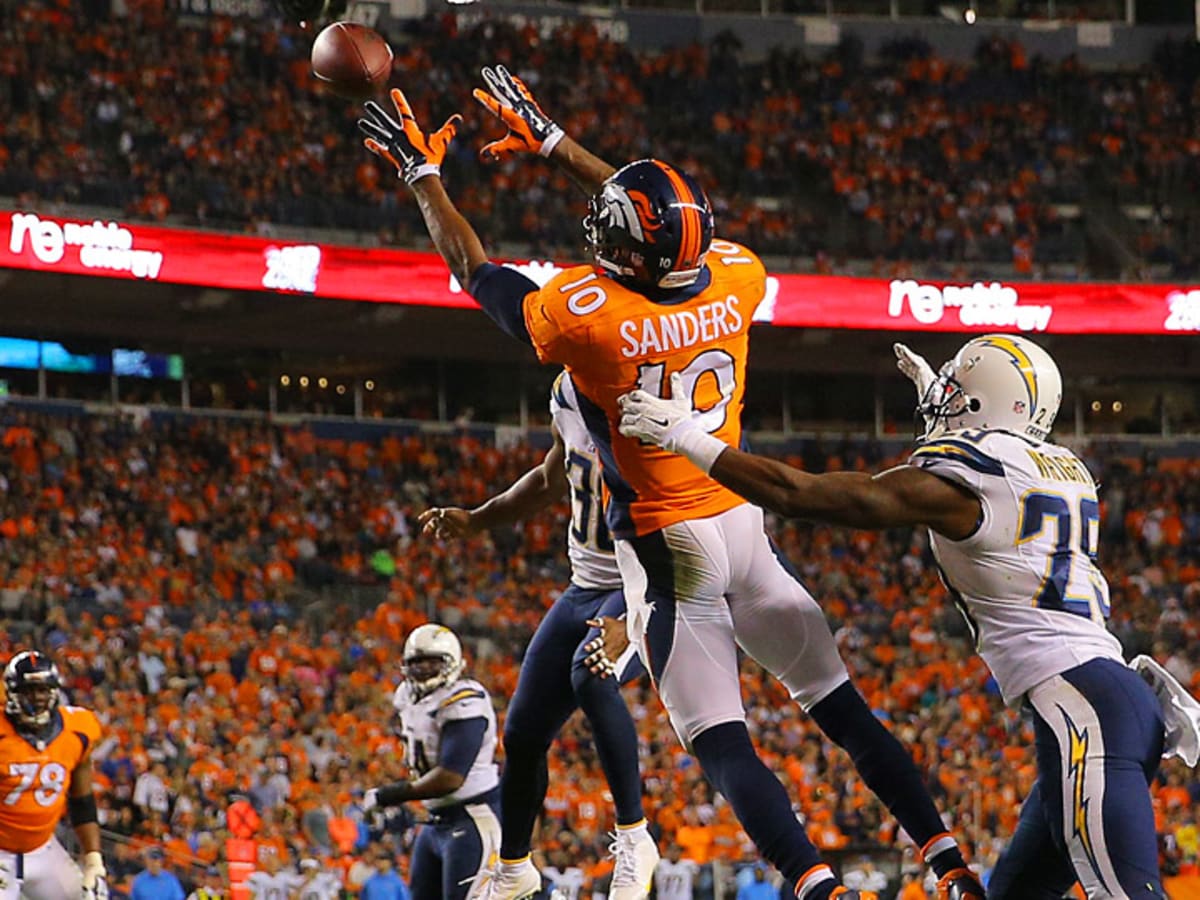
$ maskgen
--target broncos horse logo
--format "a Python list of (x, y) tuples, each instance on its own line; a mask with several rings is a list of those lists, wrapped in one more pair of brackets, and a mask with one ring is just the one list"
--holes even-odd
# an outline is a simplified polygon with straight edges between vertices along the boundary
[(602, 220), (607, 219), (610, 224), (627, 232), (637, 241), (642, 242), (664, 225), (648, 196), (640, 191), (622, 189), (619, 185), (605, 185), (599, 200), (598, 218)]

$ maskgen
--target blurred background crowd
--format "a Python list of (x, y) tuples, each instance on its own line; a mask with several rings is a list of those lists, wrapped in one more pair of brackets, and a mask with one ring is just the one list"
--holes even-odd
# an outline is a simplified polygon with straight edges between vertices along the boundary
[[(503, 63), (526, 79), (548, 112), (586, 145), (614, 164), (656, 154), (698, 175), (715, 202), (721, 235), (825, 272), (845, 269), (847, 259), (868, 261), (876, 275), (905, 275), (914, 266), (968, 279), (984, 264), (1002, 264), (1018, 277), (1039, 277), (1052, 265), (1057, 278), (1197, 275), (1200, 54), (1194, 46), (1164, 44), (1153, 62), (1129, 71), (1090, 70), (1071, 56), (1057, 63), (1030, 57), (1019, 43), (985, 36), (972, 63), (946, 61), (916, 37), (898, 39), (869, 61), (852, 38), (816, 57), (781, 48), (760, 61), (744, 61), (736, 37), (649, 53), (603, 39), (590, 23), (564, 26), (550, 38), (492, 20), (461, 30), (449, 14), (410, 22), (405, 33), (388, 34), (396, 53), (392, 82), (405, 88), (420, 120), (432, 127), (456, 111), (467, 116), (446, 168), (454, 198), (487, 239), (518, 255), (574, 259), (580, 256), (583, 199), (565, 178), (534, 160), (482, 164), (475, 152), (500, 130), (470, 96), (482, 65)], [(165, 0), (129, 1), (127, 15), (112, 17), (103, 2), (64, 2), (0, 7), (0, 27), (10, 51), (0, 63), (0, 191), (31, 207), (65, 203), (120, 208), (128, 218), (268, 232), (280, 224), (350, 229), (383, 244), (425, 245), (424, 229), (396, 179), (361, 148), (354, 125), (360, 109), (323, 91), (309, 71), (310, 33), (270, 20), (187, 17)], [(1117, 252), (1087, 254), (1085, 230), (1104, 233)]]
[[(105, 729), (95, 754), (101, 813), (115, 890), (128, 894), (146, 865), (174, 871), (186, 890), (225, 890), (233, 868), (332, 873), (345, 890), (357, 892), (375, 874), (391, 885), (419, 809), (383, 821), (362, 816), (362, 789), (402, 777), (406, 771), (390, 703), (406, 632), (432, 616), (464, 636), (471, 673), (491, 688), (502, 719), (530, 633), (568, 579), (562, 546), (568, 514), (565, 504), (517, 526), (463, 542), (440, 543), (414, 533), (415, 517), (428, 504), (477, 505), (541, 459), (542, 450), (521, 442), (503, 450), (472, 433), (389, 432), (319, 437), (307, 428), (201, 416), (68, 415), (12, 404), (0, 416), (0, 607), (5, 617), (0, 656), (33, 645), (51, 652), (63, 672), (69, 701), (95, 709)], [(924, 535), (909, 531), (867, 534), (775, 521), (771, 530), (827, 613), (858, 685), (880, 717), (907, 743), (928, 775), (939, 804), (984, 871), (1012, 832), (1019, 803), (1035, 777), (1031, 736), (1018, 711), (1006, 709), (936, 576)], [(1113, 629), (1129, 653), (1152, 652), (1186, 684), (1200, 686), (1200, 462), (1148, 451), (1128, 459), (1095, 444), (1081, 451), (1104, 488), (1102, 562), (1113, 589)], [(747, 661), (742, 670), (754, 737), (768, 762), (783, 776), (815, 842), (825, 850), (876, 854), (861, 868), (870, 876), (881, 848), (899, 863), (915, 869), (910, 843), (857, 779), (852, 767), (756, 665)], [(648, 804), (664, 855), (697, 863), (696, 897), (713, 896), (714, 880), (756, 864), (753, 846), (672, 735), (661, 706), (645, 683), (626, 691), (640, 732)], [(585, 720), (574, 718), (551, 756), (551, 788), (539, 839), (544, 866), (582, 868), (587, 887), (603, 892), (612, 809)], [(1154, 794), (1167, 872), (1200, 874), (1199, 780), (1174, 762), (1165, 765)], [(876, 468), (896, 458), (896, 444), (807, 442), (789, 447), (790, 461), (811, 470)], [(923, 896), (915, 880), (905, 899)]]
[[(0, 655), (34, 645), (51, 653), (64, 674), (67, 699), (97, 711), (105, 736), (94, 752), (107, 859), (115, 892), (141, 900), (232, 899), (325, 900), (344, 892), (372, 900), (401, 900), (417, 808), (383, 818), (362, 814), (362, 790), (407, 774), (390, 702), (405, 634), (423, 621), (443, 621), (464, 637), (471, 673), (491, 688), (501, 720), (533, 628), (566, 585), (565, 507), (466, 542), (439, 543), (416, 534), (415, 517), (428, 505), (477, 505), (541, 459), (543, 433), (471, 425), (500, 416), (463, 404), (438, 423), (278, 425), (256, 415), (210, 416), (13, 402), (0, 406)], [(972, 61), (943, 59), (919, 37), (898, 38), (869, 58), (854, 37), (816, 53), (784, 48), (751, 60), (733, 35), (656, 52), (634, 50), (579, 22), (548, 31), (486, 19), (468, 27), (438, 14), (386, 35), (396, 52), (393, 77), (431, 128), (456, 111), (466, 116), (445, 171), (452, 196), (489, 245), (517, 257), (580, 259), (584, 197), (540, 160), (483, 164), (475, 152), (501, 130), (470, 98), (481, 66), (502, 63), (524, 78), (551, 116), (611, 163), (655, 154), (697, 174), (713, 197), (721, 236), (745, 242), (787, 269), (970, 281), (996, 271), (1020, 278), (1200, 279), (1200, 50), (1169, 43), (1139, 67), (1092, 69), (1071, 56), (1051, 63), (984, 29)], [(273, 235), (292, 228), (325, 229), (320, 240), (425, 247), (425, 229), (395, 176), (360, 147), (356, 107), (326, 93), (308, 71), (312, 32), (271, 20), (192, 15), (176, 0), (38, 0), (0, 6), (0, 195), (47, 214), (99, 209), (134, 220)], [(1029, 724), (1005, 706), (936, 576), (924, 534), (903, 530), (871, 535), (771, 520), (773, 535), (828, 614), (858, 686), (927, 772), (938, 803), (984, 873), (1009, 838), (1035, 771)], [(1080, 444), (1103, 490), (1101, 563), (1112, 585), (1113, 627), (1129, 655), (1148, 651), (1200, 694), (1200, 464), (1194, 443)], [(813, 840), (864, 887), (883, 881), (904, 900), (928, 900), (911, 846), (850, 765), (754, 663), (741, 669), (755, 742), (789, 788)], [(638, 726), (651, 823), (667, 861), (690, 860), (696, 898), (760, 896), (754, 847), (677, 742), (654, 693), (643, 682), (625, 691)], [(586, 898), (605, 894), (612, 810), (587, 723), (573, 718), (556, 745), (537, 861), (548, 874), (579, 868)], [(1154, 789), (1164, 871), (1200, 879), (1200, 779), (1168, 761)], [(368, 384), (367, 412), (430, 419), (445, 400), (426, 360), (396, 360), (392, 378)], [(808, 471), (876, 469), (904, 457), (899, 440), (794, 440), (773, 448)], [(445, 373), (436, 377), (513, 386), (484, 363)], [(254, 364), (255, 397), (290, 380)], [(1093, 414), (1121, 408), (1120, 393), (1090, 393)], [(187, 404), (220, 407), (223, 399), (197, 382)], [(845, 381), (809, 393), (870, 395)], [(49, 395), (27, 372), (13, 392)], [(521, 424), (544, 425), (542, 394)], [(125, 400), (163, 399), (134, 385)], [(95, 388), (115, 403), (115, 380)], [(775, 427), (755, 410), (751, 427)]]

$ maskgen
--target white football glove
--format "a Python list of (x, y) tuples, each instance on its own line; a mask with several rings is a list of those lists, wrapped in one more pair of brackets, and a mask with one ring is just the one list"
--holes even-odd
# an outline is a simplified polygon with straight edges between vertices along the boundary
[(1190, 767), (1194, 768), (1200, 760), (1200, 704), (1177, 679), (1151, 657), (1140, 655), (1130, 661), (1129, 666), (1140, 673), (1154, 691), (1162, 707), (1166, 736), (1163, 757), (1178, 756)]
[(378, 789), (372, 788), (365, 791), (360, 805), (364, 814), (365, 814), (378, 807)]
[(82, 870), (82, 900), (109, 900), (109, 888), (107, 882), (107, 873), (102, 856), (99, 852), (93, 851), (85, 854)]
[(679, 373), (670, 375), (671, 398), (658, 398), (640, 388), (621, 396), (618, 401), (622, 415), (618, 428), (622, 435), (654, 444), (669, 452), (681, 454), (707, 473), (728, 445), (705, 431), (692, 404), (691, 398), (686, 396)]
[(897, 360), (897, 365), (900, 371), (913, 382), (917, 392), (919, 402), (924, 401), (931, 385), (937, 380), (937, 374), (925, 358), (915, 353), (902, 343), (894, 343), (893, 347)]

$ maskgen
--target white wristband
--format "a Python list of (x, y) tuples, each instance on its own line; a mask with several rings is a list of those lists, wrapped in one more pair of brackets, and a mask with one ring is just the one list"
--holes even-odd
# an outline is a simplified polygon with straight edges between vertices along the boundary
[(565, 135), (565, 131), (560, 127), (556, 126), (543, 142), (538, 151), (539, 155), (543, 157), (548, 158), (554, 149)]
[(440, 175), (440, 166), (435, 164), (427, 163), (415, 167), (407, 172), (402, 171), (399, 176), (404, 179), (408, 185), (414, 184), (417, 180), (430, 175)]
[(685, 430), (675, 438), (675, 451), (685, 457), (708, 475), (717, 458), (729, 447), (724, 441), (698, 428)]

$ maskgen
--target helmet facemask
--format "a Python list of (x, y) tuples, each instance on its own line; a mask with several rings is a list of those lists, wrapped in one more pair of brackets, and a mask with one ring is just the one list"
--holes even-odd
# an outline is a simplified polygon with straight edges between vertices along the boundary
[(15, 685), (10, 679), (6, 684), (6, 696), (5, 711), (9, 718), (24, 728), (39, 730), (47, 726), (59, 701), (59, 684), (57, 673), (52, 671), (26, 673)]
[(419, 699), (456, 680), (463, 670), (463, 663), (447, 654), (414, 655), (404, 659), (402, 670), (406, 681), (410, 685), (413, 695)]
[(951, 424), (951, 420), (979, 412), (982, 406), (980, 399), (970, 396), (956, 378), (952, 360), (943, 365), (935, 381), (931, 383), (924, 396), (919, 401), (915, 411), (915, 429), (919, 440), (929, 440), (964, 426), (960, 423)]
[(624, 225), (625, 217), (621, 211), (622, 204), (616, 187), (605, 184), (600, 193), (589, 199), (589, 212), (582, 222), (588, 247), (596, 264), (616, 277), (628, 280), (636, 284), (651, 286), (656, 285), (657, 279), (648, 266), (646, 260), (637, 243)]

